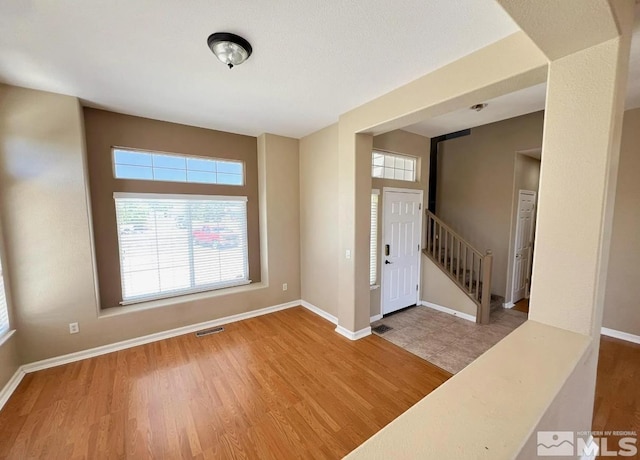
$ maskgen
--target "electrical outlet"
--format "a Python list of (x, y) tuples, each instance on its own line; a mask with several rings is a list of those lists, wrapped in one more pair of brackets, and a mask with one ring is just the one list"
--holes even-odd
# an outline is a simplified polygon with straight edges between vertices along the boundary
[(283, 283), (282, 288), (283, 291), (287, 291), (288, 287), (287, 283)]
[(69, 332), (70, 334), (74, 334), (79, 333), (79, 324), (76, 322), (72, 323), (69, 323)]
[(347, 259), (351, 259), (351, 250), (348, 250), (348, 248), (345, 252), (345, 258)]

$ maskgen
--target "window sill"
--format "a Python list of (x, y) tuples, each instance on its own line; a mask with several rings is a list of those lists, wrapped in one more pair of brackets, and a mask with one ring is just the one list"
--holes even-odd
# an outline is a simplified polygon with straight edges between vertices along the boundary
[(151, 296), (131, 299), (126, 301), (120, 302), (120, 305), (125, 306), (137, 305), (156, 301), (179, 298), (194, 294), (207, 293), (248, 285), (252, 282), (249, 280), (240, 282), (228, 283), (212, 287), (204, 288), (182, 292), (167, 293), (163, 295)]
[(0, 346), (1, 346), (9, 340), (9, 338), (17, 331), (14, 329), (12, 330), (10, 330), (2, 335), (0, 338)]
[(370, 290), (372, 291), (380, 288), (380, 285), (376, 285), (378, 284), (374, 285), (370, 285)]
[(262, 282), (258, 283), (220, 289), (213, 291), (207, 291), (162, 299), (153, 300), (125, 306), (106, 308), (100, 310), (98, 314), (98, 319), (105, 318), (152, 309), (180, 305), (199, 300), (237, 294), (265, 288), (268, 286)]

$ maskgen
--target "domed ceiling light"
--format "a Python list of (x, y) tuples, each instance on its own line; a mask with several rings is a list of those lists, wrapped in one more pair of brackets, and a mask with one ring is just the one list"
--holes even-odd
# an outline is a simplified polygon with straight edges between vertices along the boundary
[(213, 34), (208, 37), (207, 42), (209, 47), (219, 60), (231, 68), (242, 63), (248, 59), (252, 53), (252, 48), (249, 42), (240, 36), (231, 33), (223, 32), (219, 32)]

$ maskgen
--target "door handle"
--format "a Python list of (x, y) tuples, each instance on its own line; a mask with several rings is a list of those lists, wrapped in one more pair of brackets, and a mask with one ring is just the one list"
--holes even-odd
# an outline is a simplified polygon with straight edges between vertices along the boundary
[(387, 260), (385, 260), (385, 264), (391, 264), (393, 263)]

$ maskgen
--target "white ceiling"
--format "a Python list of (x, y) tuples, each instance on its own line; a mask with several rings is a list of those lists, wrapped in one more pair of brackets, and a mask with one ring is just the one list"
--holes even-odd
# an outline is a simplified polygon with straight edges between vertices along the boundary
[[(2, 0), (0, 7), (0, 82), (76, 96), (86, 105), (146, 117), (252, 135), (264, 132), (300, 137), (335, 122), (340, 114), (519, 30), (494, 0), (380, 0), (358, 1), (330, 0), (216, 0), (84, 0), (80, 1)], [(253, 43), (254, 55), (245, 63), (231, 70), (217, 61), (206, 45), (206, 37), (217, 30), (238, 33)]]
[[(241, 0), (189, 0), (86, 0), (75, 2), (36, 0), (3, 0), (0, 4), (0, 82), (76, 96), (86, 105), (145, 117), (251, 135), (269, 132), (298, 138), (336, 121), (339, 115), (416, 78), (513, 33), (519, 29), (494, 0), (371, 0), (367, 2), (300, 0), (257, 1)], [(431, 137), (544, 109), (545, 84), (493, 99), (481, 113), (464, 109), (405, 128), (410, 131)], [(206, 45), (207, 36), (216, 30), (240, 33), (252, 43), (255, 53), (247, 62), (231, 70), (217, 61)], [(637, 22), (633, 39), (627, 108), (640, 107), (640, 26)]]
[(488, 103), (487, 107), (479, 112), (467, 108), (452, 112), (403, 128), (404, 130), (429, 137), (434, 137), (507, 119), (541, 110), (545, 107), (546, 82), (535, 86), (511, 93), (486, 101), (477, 101)]
[[(541, 110), (545, 107), (546, 83), (515, 92), (487, 101), (477, 101), (489, 103), (487, 107), (479, 112), (467, 109), (463, 109), (437, 117), (403, 128), (404, 130), (429, 137), (434, 137), (507, 119)], [(640, 108), (640, 3), (636, 8), (636, 21), (633, 33), (631, 51), (627, 94), (626, 101), (626, 109)]]

